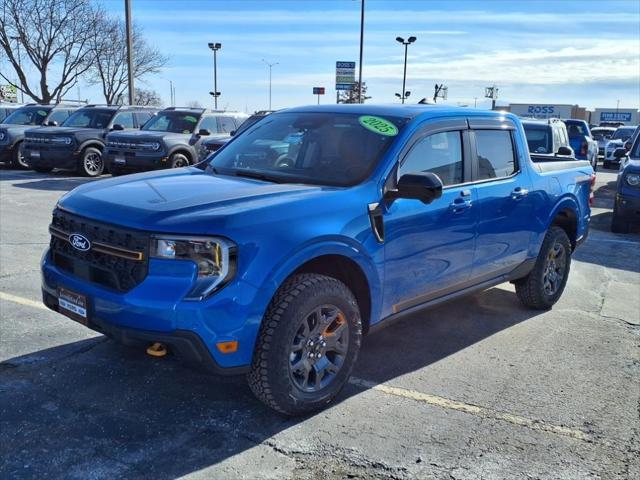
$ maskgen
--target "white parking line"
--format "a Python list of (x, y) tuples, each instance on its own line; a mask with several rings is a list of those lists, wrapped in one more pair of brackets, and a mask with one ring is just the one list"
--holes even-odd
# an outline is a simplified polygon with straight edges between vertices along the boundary
[(0, 300), (10, 301), (11, 302), (39, 309), (48, 310), (46, 306), (40, 302), (3, 292), (0, 292)]
[(387, 394), (405, 398), (439, 407), (458, 411), (485, 418), (505, 421), (515, 425), (525, 427), (534, 430), (548, 432), (565, 436), (587, 442), (592, 442), (593, 440), (590, 435), (582, 431), (552, 424), (546, 422), (541, 420), (535, 420), (524, 417), (479, 406), (465, 403), (434, 395), (424, 393), (412, 390), (372, 382), (354, 377), (350, 377), (349, 383), (361, 387), (378, 391)]

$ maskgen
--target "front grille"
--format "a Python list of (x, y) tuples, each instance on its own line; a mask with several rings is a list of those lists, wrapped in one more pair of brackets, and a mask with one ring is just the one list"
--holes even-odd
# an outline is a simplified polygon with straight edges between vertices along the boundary
[[(82, 279), (121, 292), (127, 292), (142, 282), (147, 275), (148, 267), (149, 234), (94, 221), (56, 209), (50, 227), (51, 239), (50, 243), (52, 260), (57, 267)], [(91, 241), (91, 247), (86, 251), (79, 250), (71, 245), (69, 237), (74, 234), (79, 234)]]

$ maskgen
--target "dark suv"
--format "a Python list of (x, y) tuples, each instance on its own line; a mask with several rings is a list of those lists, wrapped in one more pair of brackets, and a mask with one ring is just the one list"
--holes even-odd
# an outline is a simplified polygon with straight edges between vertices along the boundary
[(25, 159), (31, 168), (39, 172), (48, 172), (55, 168), (76, 170), (80, 175), (94, 177), (104, 173), (104, 162), (102, 158), (106, 134), (113, 130), (135, 129), (150, 119), (159, 109), (137, 106), (88, 105), (77, 110), (59, 127), (43, 127), (26, 131), (23, 150)]
[(57, 105), (44, 105), (30, 104), (16, 109), (1, 122), (0, 127), (0, 162), (9, 163), (16, 168), (30, 168), (24, 158), (22, 151), (23, 142), (26, 131), (36, 126), (45, 125), (55, 126), (65, 121), (69, 116), (77, 107), (59, 104)]
[(138, 131), (124, 132), (113, 132), (108, 135), (105, 153), (105, 162), (113, 176), (132, 171), (140, 171), (181, 167), (196, 163), (205, 158), (208, 153), (202, 146), (203, 140), (213, 135), (220, 136), (229, 136), (247, 116), (240, 113), (212, 111), (201, 108), (184, 108), (170, 107), (160, 112)]

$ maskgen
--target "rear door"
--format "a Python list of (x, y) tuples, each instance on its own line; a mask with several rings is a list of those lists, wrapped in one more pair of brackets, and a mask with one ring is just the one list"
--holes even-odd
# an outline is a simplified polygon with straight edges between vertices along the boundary
[(472, 165), (474, 184), (477, 191), (478, 231), (472, 275), (475, 284), (509, 272), (527, 259), (532, 229), (531, 225), (533, 209), (530, 178), (521, 163), (526, 161), (527, 155), (518, 155), (515, 138), (515, 126), (509, 119), (469, 119), (471, 130), (470, 134), (473, 160)]
[(474, 255), (477, 209), (475, 202), (475, 188), (467, 184), (471, 177), (471, 158), (466, 120), (462, 118), (430, 124), (417, 132), (400, 157), (399, 167), (394, 173), (396, 180), (405, 173), (432, 172), (440, 177), (444, 185), (442, 197), (428, 204), (412, 199), (395, 199), (384, 215), (385, 277), (383, 317), (395, 313), (463, 288), (470, 276)]

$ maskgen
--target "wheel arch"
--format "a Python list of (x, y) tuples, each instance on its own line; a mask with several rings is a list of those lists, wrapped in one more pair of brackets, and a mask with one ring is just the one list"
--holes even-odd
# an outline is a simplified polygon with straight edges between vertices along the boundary
[(185, 155), (189, 161), (192, 166), (195, 162), (195, 158), (194, 152), (187, 147), (183, 145), (179, 145), (174, 147), (168, 150), (167, 157), (171, 158), (170, 157), (175, 154), (178, 153)]
[(577, 202), (572, 197), (566, 197), (563, 201), (558, 204), (551, 214), (547, 225), (547, 229), (553, 226), (557, 226), (563, 229), (569, 238), (572, 248), (575, 249), (577, 244), (579, 217), (578, 219), (579, 211)]

